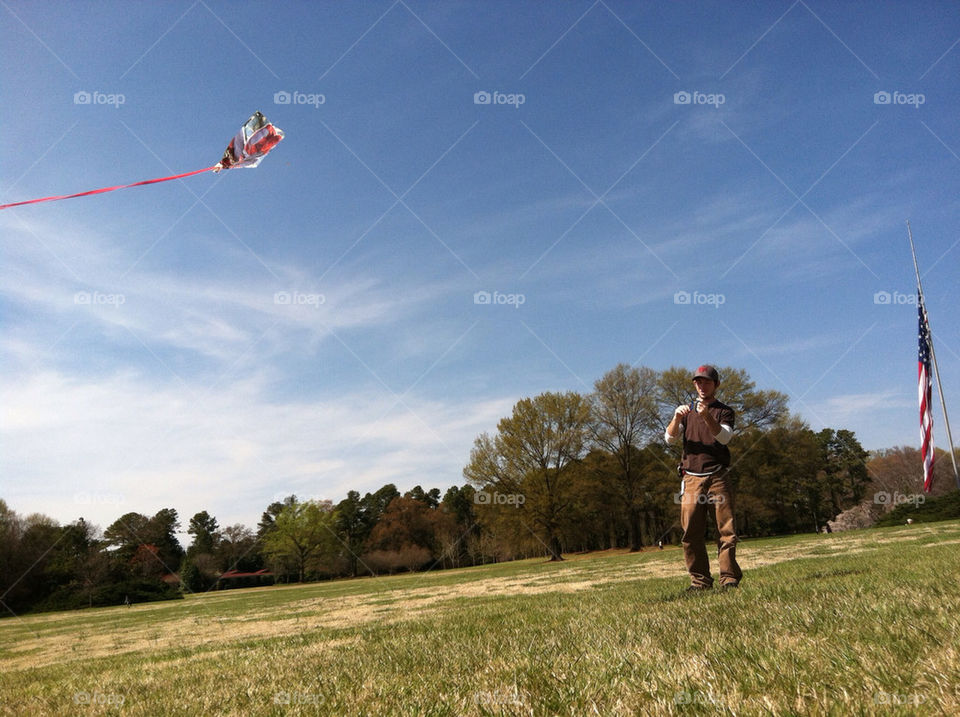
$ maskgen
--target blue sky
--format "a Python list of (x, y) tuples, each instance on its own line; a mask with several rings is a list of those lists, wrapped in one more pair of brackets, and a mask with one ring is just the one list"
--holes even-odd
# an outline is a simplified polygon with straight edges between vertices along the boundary
[[(156, 4), (1, 1), (0, 44), (9, 69), (1, 86), (7, 140), (0, 145), (0, 203), (127, 183), (211, 166), (242, 122), (258, 108), (287, 135), (260, 167), (2, 211), (0, 494), (18, 513), (43, 512), (65, 523), (82, 515), (104, 527), (125, 512), (175, 507), (184, 519), (205, 508), (225, 524), (255, 524), (266, 504), (288, 494), (339, 501), (347, 491), (459, 485), (474, 437), (494, 427), (518, 399), (549, 390), (587, 390), (620, 361), (660, 369), (708, 362), (745, 368), (760, 387), (781, 390), (811, 427), (851, 428), (868, 449), (918, 444), (915, 281), (904, 222), (912, 223), (948, 406), (960, 392), (960, 323), (956, 306), (960, 195), (960, 14), (953, 3), (825, 3), (423, 2), (265, 3), (173, 2)], [(934, 440), (946, 444), (939, 412)]]

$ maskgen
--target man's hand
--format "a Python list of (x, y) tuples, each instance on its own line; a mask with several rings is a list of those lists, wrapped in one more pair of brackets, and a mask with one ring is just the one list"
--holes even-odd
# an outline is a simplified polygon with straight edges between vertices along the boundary
[(680, 426), (684, 418), (690, 411), (690, 405), (681, 405), (676, 408), (672, 419), (666, 429), (665, 438), (668, 444), (674, 442), (678, 436), (680, 431)]
[(722, 428), (717, 420), (709, 411), (709, 407), (707, 402), (701, 400), (697, 400), (696, 405), (696, 410), (701, 419), (705, 422), (712, 434), (716, 437), (721, 433)]
[(725, 445), (732, 436), (732, 429), (722, 426), (709, 410), (709, 403), (697, 398), (692, 404), (681, 405), (676, 408), (673, 416), (665, 432), (665, 439), (668, 444), (674, 443), (679, 437), (681, 425), (685, 422), (685, 418), (694, 410), (697, 414), (706, 424), (712, 435)]

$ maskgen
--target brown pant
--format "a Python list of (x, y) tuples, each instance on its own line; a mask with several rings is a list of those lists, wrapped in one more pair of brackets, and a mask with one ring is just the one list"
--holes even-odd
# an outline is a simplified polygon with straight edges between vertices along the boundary
[(711, 476), (694, 476), (684, 473), (681, 494), (681, 527), (683, 531), (682, 542), (686, 564), (693, 586), (711, 587), (713, 583), (705, 541), (707, 512), (710, 506), (714, 506), (716, 522), (719, 534), (718, 545), (718, 556), (721, 584), (737, 584), (743, 576), (735, 557), (737, 539), (734, 521), (734, 507), (726, 471), (722, 470)]

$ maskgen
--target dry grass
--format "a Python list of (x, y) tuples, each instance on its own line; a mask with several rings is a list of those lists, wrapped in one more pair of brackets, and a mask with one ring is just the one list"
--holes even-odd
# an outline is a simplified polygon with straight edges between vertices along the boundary
[[(676, 547), (662, 551), (648, 550), (637, 555), (618, 550), (572, 556), (564, 565), (561, 582), (553, 572), (546, 575), (511, 577), (484, 577), (445, 585), (417, 586), (430, 578), (418, 575), (404, 576), (387, 587), (356, 596), (295, 598), (304, 589), (300, 585), (252, 589), (244, 593), (292, 591), (290, 600), (250, 613), (219, 614), (218, 602), (234, 603), (239, 592), (213, 593), (188, 597), (184, 602), (142, 604), (133, 610), (121, 607), (91, 611), (111, 617), (109, 632), (76, 628), (77, 617), (85, 612), (50, 613), (25, 618), (36, 637), (7, 646), (2, 665), (7, 669), (17, 670), (146, 650), (189, 649), (211, 644), (273, 638), (315, 629), (352, 627), (371, 622), (386, 624), (422, 618), (430, 612), (444, 609), (445, 603), (464, 598), (529, 595), (577, 592), (624, 581), (685, 576), (682, 559)], [(868, 551), (879, 545), (903, 541), (903, 536), (859, 532), (817, 537), (816, 555), (851, 555)], [(739, 561), (746, 572), (797, 558), (796, 546), (770, 541), (760, 550), (751, 550), (751, 541), (740, 547)], [(918, 526), (910, 531), (917, 538), (936, 537), (936, 528)], [(144, 613), (162, 613), (162, 626), (141, 619)], [(56, 625), (70, 626), (67, 636), (56, 631), (43, 630)], [(603, 566), (597, 560), (617, 557), (615, 564)], [(947, 540), (928, 545), (955, 544), (960, 540)], [(471, 570), (448, 572), (469, 575)], [(129, 621), (135, 611), (137, 620)]]
[(912, 715), (960, 710), (953, 685), (960, 684), (960, 656), (952, 645), (960, 627), (954, 609), (960, 586), (942, 577), (960, 570), (953, 544), (960, 542), (960, 523), (948, 523), (865, 532), (747, 541), (739, 552), (747, 578), (739, 593), (681, 596), (685, 579), (679, 550), (582, 555), (560, 564), (530, 561), (445, 572), (207, 594), (173, 602), (0, 620), (0, 712), (70, 714), (78, 711), (151, 715), (181, 713), (256, 714), (690, 714), (877, 713), (891, 708)]

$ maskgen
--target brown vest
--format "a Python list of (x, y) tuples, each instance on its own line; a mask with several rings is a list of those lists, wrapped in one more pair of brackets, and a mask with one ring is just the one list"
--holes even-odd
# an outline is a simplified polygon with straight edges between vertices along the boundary
[[(711, 474), (728, 467), (730, 463), (730, 452), (727, 446), (718, 442), (703, 419), (692, 409), (685, 417), (682, 425), (683, 447), (682, 467), (684, 471), (700, 474)], [(719, 424), (734, 427), (735, 414), (732, 408), (715, 399), (707, 408)]]

